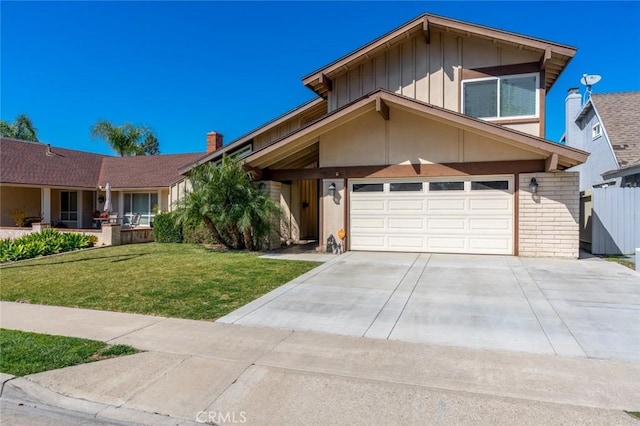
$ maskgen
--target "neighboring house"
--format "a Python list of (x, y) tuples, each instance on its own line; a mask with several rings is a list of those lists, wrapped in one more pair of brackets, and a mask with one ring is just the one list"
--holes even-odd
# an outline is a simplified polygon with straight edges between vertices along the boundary
[[(465, 253), (578, 257), (578, 174), (564, 171), (587, 160), (588, 153), (544, 139), (546, 94), (576, 52), (574, 47), (432, 15), (423, 15), (304, 77), (302, 82), (317, 95), (314, 99), (181, 169), (184, 174), (203, 162), (219, 160), (224, 153), (243, 156), (245, 164), (284, 209), (283, 239), (319, 238), (323, 249), (389, 251)], [(172, 186), (170, 199), (178, 199), (189, 183), (185, 179)]]
[(628, 92), (601, 94), (592, 94), (582, 105), (582, 98), (577, 89), (570, 89), (566, 101), (566, 128), (564, 140), (567, 146), (576, 148), (589, 152), (590, 156), (586, 162), (571, 169), (580, 172), (580, 190), (584, 191), (599, 187), (635, 187), (640, 186), (640, 124), (640, 92)]
[(30, 217), (39, 217), (44, 221), (75, 229), (88, 229), (94, 227), (93, 212), (103, 210), (106, 182), (110, 183), (112, 190), (112, 212), (116, 212), (126, 225), (136, 213), (141, 215), (140, 226), (149, 226), (156, 210), (169, 210), (169, 187), (181, 177), (178, 171), (184, 165), (202, 157), (204, 153), (132, 157), (114, 157), (54, 147), (45, 144), (0, 138), (0, 226), (7, 227), (16, 226), (11, 211), (20, 210)]

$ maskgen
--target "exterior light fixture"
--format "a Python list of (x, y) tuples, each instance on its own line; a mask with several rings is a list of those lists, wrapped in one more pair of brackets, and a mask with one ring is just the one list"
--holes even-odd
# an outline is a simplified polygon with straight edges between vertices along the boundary
[(535, 177), (533, 177), (530, 182), (529, 187), (531, 193), (533, 194), (537, 194), (539, 185)]
[(330, 196), (333, 197), (335, 196), (336, 187), (335, 183), (332, 182), (328, 188)]

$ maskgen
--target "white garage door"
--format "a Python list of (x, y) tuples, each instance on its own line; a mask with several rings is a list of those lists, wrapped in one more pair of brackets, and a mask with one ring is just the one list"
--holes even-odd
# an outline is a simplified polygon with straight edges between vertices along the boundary
[(486, 176), (469, 178), (405, 179), (390, 180), (354, 179), (349, 181), (350, 199), (350, 238), (352, 250), (420, 252), (503, 254), (513, 254), (513, 176)]

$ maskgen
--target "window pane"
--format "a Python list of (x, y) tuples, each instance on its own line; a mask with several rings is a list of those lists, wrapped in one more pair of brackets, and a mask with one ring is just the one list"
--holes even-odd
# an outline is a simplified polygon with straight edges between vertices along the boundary
[(152, 212), (154, 207), (156, 207), (158, 210), (160, 206), (158, 202), (158, 194), (156, 193), (151, 193), (150, 196), (150, 204)]
[(70, 211), (77, 211), (77, 192), (71, 192), (69, 193), (70, 197)]
[(382, 183), (378, 183), (376, 184), (354, 184), (353, 187), (353, 192), (383, 192), (383, 185)]
[(483, 118), (497, 117), (497, 80), (486, 80), (475, 82), (465, 82), (463, 87), (464, 93), (464, 114), (472, 117)]
[(527, 77), (514, 77), (501, 79), (500, 86), (500, 117), (507, 117), (535, 115), (536, 97), (536, 76), (529, 76)]
[(464, 182), (461, 181), (457, 182), (429, 182), (429, 191), (441, 191), (460, 190), (464, 190)]
[(409, 183), (391, 183), (390, 186), (390, 191), (392, 192), (407, 191), (405, 192), (414, 191), (421, 191), (423, 190), (423, 186), (421, 182), (413, 182)]
[(471, 181), (471, 190), (508, 190), (508, 181)]
[(128, 213), (132, 212), (131, 195), (133, 194), (125, 194), (124, 199), (124, 212)]
[(149, 193), (132, 193), (133, 201), (133, 213), (149, 214)]
[(70, 213), (69, 216), (69, 220), (73, 220), (71, 221), (77, 220), (77, 213)]
[(64, 191), (60, 193), (61, 199), (61, 211), (68, 211), (69, 209), (69, 192)]

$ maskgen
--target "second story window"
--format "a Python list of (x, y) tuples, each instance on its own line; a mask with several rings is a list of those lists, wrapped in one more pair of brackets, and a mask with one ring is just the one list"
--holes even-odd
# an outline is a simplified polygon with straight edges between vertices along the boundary
[(495, 77), (467, 80), (462, 81), (462, 98), (463, 114), (477, 118), (490, 119), (535, 118), (539, 116), (538, 94), (537, 90), (539, 74), (531, 74)]

